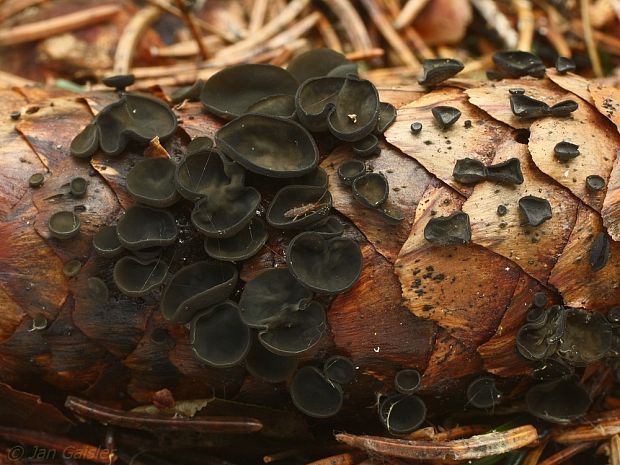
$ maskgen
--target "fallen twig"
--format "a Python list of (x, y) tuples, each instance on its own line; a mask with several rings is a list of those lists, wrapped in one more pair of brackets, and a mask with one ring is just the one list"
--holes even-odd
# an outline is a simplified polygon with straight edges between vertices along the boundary
[(519, 33), (517, 45), (517, 50), (529, 51), (531, 50), (534, 36), (534, 29), (535, 23), (530, 0), (513, 0), (513, 5), (517, 11), (518, 21), (518, 31)]
[(114, 74), (128, 74), (137, 44), (146, 29), (159, 18), (161, 11), (158, 7), (153, 6), (149, 6), (144, 8), (134, 15), (123, 31), (121, 36), (117, 44), (114, 60)]
[(208, 52), (193, 17), (185, 7), (182, 0), (175, 0), (178, 8), (182, 14), (183, 18), (187, 25), (192, 35), (200, 53), (201, 56), (205, 61), (208, 57)]
[(593, 421), (588, 421), (588, 423), (554, 435), (554, 441), (558, 443), (567, 444), (604, 440), (620, 433), (620, 418), (604, 418)]
[(603, 75), (602, 67), (596, 46), (595, 40), (593, 36), (590, 20), (589, 6), (590, 0), (580, 0), (581, 14), (581, 18), (583, 25), (583, 34), (584, 40), (593, 71), (597, 77), (602, 77)]
[(353, 48), (359, 50), (369, 49), (373, 47), (367, 30), (361, 18), (356, 10), (352, 5), (349, 0), (323, 0), (323, 2), (334, 14), (337, 17), (349, 39)]
[(572, 445), (550, 456), (541, 462), (538, 463), (538, 465), (558, 465), (581, 452), (591, 448), (596, 444), (592, 443), (582, 443), (578, 444)]
[(429, 0), (408, 0), (398, 16), (395, 20), (393, 25), (396, 30), (401, 30), (415, 20), (420, 11), (425, 7)]
[(498, 35), (503, 41), (508, 49), (512, 49), (516, 47), (518, 43), (518, 35), (511, 25), (509, 21), (503, 13), (499, 11), (494, 1), (490, 0), (470, 0), (473, 6), (477, 9), (488, 25), (496, 31)]

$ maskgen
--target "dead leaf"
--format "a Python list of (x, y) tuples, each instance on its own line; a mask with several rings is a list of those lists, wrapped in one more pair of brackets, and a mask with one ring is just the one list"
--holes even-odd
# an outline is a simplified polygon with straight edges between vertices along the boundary
[[(541, 173), (530, 159), (526, 145), (508, 139), (499, 146), (493, 163), (498, 163), (515, 157), (520, 161), (525, 183), (518, 185), (506, 185), (490, 182), (483, 182), (476, 185), (472, 194), (463, 206), (463, 211), (469, 215), (473, 242), (486, 248), (511, 260), (540, 282), (545, 283), (567, 241), (575, 222), (579, 202), (562, 187), (549, 182), (548, 177)], [(553, 217), (542, 224), (534, 228), (526, 224), (518, 206), (519, 199), (528, 195), (542, 197), (550, 201)], [(506, 206), (508, 211), (505, 216), (498, 216), (497, 208), (500, 204)]]
[(226, 122), (206, 113), (201, 102), (188, 102), (181, 108), (173, 108), (179, 121), (179, 125), (187, 134), (192, 139), (199, 136), (213, 139), (216, 132)]
[(561, 74), (554, 68), (548, 68), (546, 71), (546, 76), (555, 84), (563, 89), (576, 95), (594, 106), (594, 101), (589, 91), (590, 81), (576, 74), (572, 73)]
[[(386, 140), (420, 163), (429, 171), (443, 181), (465, 195), (471, 193), (471, 187), (456, 182), (452, 176), (453, 167), (458, 159), (468, 157), (477, 159), (486, 164), (490, 163), (494, 157), (496, 145), (508, 135), (508, 128), (486, 117), (480, 110), (469, 104), (463, 92), (456, 89), (444, 88), (432, 92), (401, 108), (398, 113), (397, 120), (385, 133)], [(445, 105), (458, 108), (462, 113), (460, 119), (449, 128), (444, 130), (437, 125), (431, 112), (432, 108), (439, 105)], [(411, 134), (410, 125), (414, 122), (420, 122), (424, 127), (418, 135)], [(469, 128), (465, 127), (465, 120), (470, 120), (473, 125)]]
[(602, 209), (601, 214), (604, 226), (607, 228), (607, 231), (614, 241), (620, 241), (620, 152), (616, 155), (616, 159), (608, 181), (607, 190)]

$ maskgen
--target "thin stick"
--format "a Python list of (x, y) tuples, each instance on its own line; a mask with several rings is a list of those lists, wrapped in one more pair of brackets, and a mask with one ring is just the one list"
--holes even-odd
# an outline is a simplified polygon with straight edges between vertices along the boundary
[(597, 77), (603, 77), (603, 72), (602, 67), (596, 46), (595, 40), (592, 33), (592, 28), (590, 23), (589, 4), (589, 0), (580, 0), (581, 12), (581, 19), (583, 23), (583, 29), (584, 39), (588, 53), (589, 58), (594, 72)]
[(264, 23), (267, 11), (269, 0), (254, 0), (250, 16), (250, 20), (248, 28), (248, 33), (254, 33), (260, 29)]
[(612, 418), (610, 419), (604, 418), (597, 421), (593, 421), (583, 425), (579, 426), (567, 431), (558, 433), (554, 437), (555, 442), (564, 444), (579, 443), (604, 440), (620, 433), (620, 418)]
[(13, 28), (0, 30), (0, 46), (14, 45), (46, 38), (64, 33), (109, 20), (122, 10), (118, 5), (109, 4), (107, 5), (101, 5), (85, 9), (72, 13), (44, 20), (18, 26)]
[(436, 57), (435, 53), (428, 47), (422, 38), (418, 33), (412, 26), (407, 26), (403, 31), (406, 37), (413, 47), (423, 59), (431, 59)]
[(132, 18), (126, 26), (118, 42), (114, 58), (114, 74), (128, 74), (137, 44), (146, 29), (159, 18), (161, 11), (158, 7), (153, 6), (149, 6), (142, 9), (136, 14)]
[(429, 0), (408, 0), (393, 24), (396, 30), (400, 30), (413, 22), (421, 10), (425, 7)]
[(513, 49), (517, 46), (518, 40), (518, 35), (511, 25), (508, 19), (497, 7), (493, 0), (469, 0), (472, 4), (479, 12), (489, 26), (496, 31), (498, 35), (509, 49)]
[[(547, 11), (548, 22), (545, 18), (540, 17), (540, 25), (545, 27), (543, 28), (547, 30), (546, 35), (547, 38), (554, 47), (560, 56), (571, 57), (572, 55), (572, 51), (566, 40), (560, 30), (560, 23), (561, 19), (560, 15), (555, 8), (549, 7), (548, 6)], [(546, 22), (542, 23), (544, 19)]]
[(512, 3), (517, 12), (518, 20), (518, 26), (519, 36), (516, 49), (526, 51), (531, 51), (534, 34), (534, 29), (535, 23), (530, 0), (513, 0)]
[(323, 0), (323, 2), (334, 14), (338, 19), (344, 30), (348, 36), (353, 48), (359, 50), (369, 49), (373, 47), (372, 43), (365, 25), (358, 13), (349, 0)]
[(379, 58), (383, 56), (385, 52), (382, 48), (373, 48), (359, 51), (355, 51), (345, 54), (346, 58), (351, 61), (359, 61), (372, 59)]
[(307, 465), (353, 465), (359, 458), (359, 454), (347, 453), (340, 454), (323, 458), (310, 463)]
[(591, 448), (596, 444), (590, 443), (582, 443), (570, 446), (566, 448), (538, 463), (538, 465), (557, 465), (562, 463), (581, 452)]
[(391, 24), (387, 19), (382, 11), (373, 0), (361, 0), (362, 4), (368, 12), (371, 19), (384, 37), (397, 54), (400, 59), (404, 64), (413, 68), (420, 68), (420, 63), (397, 32), (394, 29)]
[(181, 12), (184, 20), (187, 24), (194, 39), (198, 47), (200, 54), (205, 61), (208, 57), (208, 52), (192, 16), (184, 5), (182, 0), (175, 0), (178, 8)]
[(343, 50), (342, 44), (339, 38), (328, 19), (321, 13), (319, 12), (320, 17), (317, 23), (317, 28), (322, 37), (324, 42), (327, 47), (338, 52), (342, 52)]
[(299, 458), (303, 455), (299, 449), (289, 449), (279, 452), (270, 454), (263, 456), (263, 463), (271, 463), (277, 461), (289, 459), (294, 458)]
[(445, 431), (440, 432), (434, 435), (432, 439), (435, 441), (443, 441), (457, 439), (469, 436), (481, 434), (489, 431), (489, 427), (485, 425), (467, 425), (453, 428)]
[[(179, 44), (174, 44), (169, 46), (157, 47), (151, 47), (150, 51), (153, 56), (178, 58), (183, 57), (190, 57), (195, 55), (198, 51), (195, 41), (194, 41), (189, 49), (184, 43), (181, 43), (182, 47), (178, 47)], [(206, 36), (202, 36), (201, 40), (207, 49), (215, 52), (223, 48), (223, 42), (220, 36), (212, 35), (208, 35)]]
[(531, 450), (528, 453), (524, 460), (522, 465), (537, 465), (549, 441), (548, 437), (541, 441), (541, 443)]
[(45, 0), (13, 0), (7, 3), (0, 8), (0, 23), (6, 19), (26, 9), (44, 2)]
[(337, 434), (336, 439), (349, 445), (355, 447), (387, 456), (418, 460), (426, 460), (443, 459), (460, 460), (475, 459), (507, 452), (529, 445), (538, 439), (537, 429), (530, 425), (526, 425), (503, 432), (493, 432), (469, 438), (443, 442), (429, 441), (411, 441), (370, 436), (357, 436), (349, 434)]
[(620, 465), (620, 436), (615, 435), (610, 439), (609, 448), (610, 465)]
[(122, 411), (103, 406), (68, 395), (64, 406), (81, 417), (95, 420), (108, 425), (115, 425), (120, 427), (150, 431), (191, 431), (204, 433), (209, 432), (213, 433), (242, 434), (253, 433), (261, 430), (263, 426), (259, 420), (251, 418), (235, 417), (210, 417), (204, 416), (189, 418), (184, 418)]

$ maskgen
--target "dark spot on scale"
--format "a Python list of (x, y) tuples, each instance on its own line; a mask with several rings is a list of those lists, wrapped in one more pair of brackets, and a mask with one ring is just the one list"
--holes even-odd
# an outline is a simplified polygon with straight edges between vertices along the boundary
[(445, 279), (445, 275), (441, 273), (436, 275), (435, 275), (432, 279), (439, 282), (443, 281)]
[(472, 127), (472, 123), (470, 119), (464, 121), (464, 127), (468, 129)]
[(19, 119), (21, 115), (21, 112), (19, 111), (12, 111), (10, 114), (10, 116), (11, 120), (15, 121)]
[(40, 107), (36, 106), (30, 106), (32, 107), (28, 107), (25, 112), (27, 114), (33, 114), (39, 111)]
[(434, 144), (433, 141), (429, 140), (424, 141), (424, 144), (427, 145), (432, 145)]
[(497, 212), (498, 216), (503, 216), (507, 214), (508, 210), (506, 206), (500, 204), (497, 208)]
[(429, 266), (426, 267), (426, 270), (431, 272), (434, 271), (434, 267), (429, 265)]
[(423, 307), (423, 311), (426, 311), (427, 312), (432, 310), (433, 308), (434, 307), (428, 304), (425, 304)]

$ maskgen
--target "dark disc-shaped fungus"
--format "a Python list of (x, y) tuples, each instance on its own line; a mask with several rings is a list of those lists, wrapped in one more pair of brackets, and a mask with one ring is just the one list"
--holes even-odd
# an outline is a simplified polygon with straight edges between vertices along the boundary
[(246, 368), (250, 374), (257, 378), (270, 383), (277, 383), (285, 381), (291, 377), (295, 370), (298, 364), (297, 358), (293, 356), (284, 356), (276, 354), (268, 350), (259, 342), (257, 338), (254, 338), (249, 352), (246, 357), (245, 364)]
[(592, 271), (595, 272), (599, 271), (605, 267), (609, 259), (610, 253), (610, 240), (604, 232), (599, 232), (596, 236), (591, 247), (589, 257), (589, 263)]
[(108, 302), (109, 296), (109, 290), (105, 282), (101, 278), (95, 277), (91, 277), (87, 279), (87, 288), (88, 296), (96, 302), (101, 304)]
[(87, 190), (88, 183), (86, 179), (82, 177), (75, 177), (71, 179), (69, 184), (71, 196), (78, 198), (82, 197), (86, 194)]
[(558, 354), (573, 366), (585, 366), (601, 359), (606, 355), (611, 346), (612, 334), (612, 327), (603, 314), (596, 312), (590, 312), (582, 309), (568, 308), (566, 311), (566, 321), (564, 334), (562, 335), (558, 349)]
[(550, 107), (550, 115), (558, 117), (565, 117), (570, 116), (571, 113), (577, 110), (578, 106), (577, 102), (571, 99), (559, 102)]
[(293, 119), (296, 113), (295, 100), (294, 96), (289, 94), (280, 94), (266, 97), (249, 106), (247, 112), (279, 117), (289, 119)]
[(124, 294), (130, 297), (139, 297), (145, 295), (155, 288), (161, 285), (166, 276), (168, 267), (165, 262), (160, 259), (143, 260), (130, 256), (125, 256), (118, 260), (114, 267), (113, 274), (114, 281), (119, 290)]
[(467, 395), (468, 403), (474, 407), (482, 409), (487, 409), (496, 405), (501, 401), (502, 393), (496, 388), (495, 381), (493, 378), (487, 376), (483, 376), (473, 380), (469, 385), (467, 389)]
[(81, 222), (78, 216), (74, 212), (68, 211), (61, 211), (53, 214), (48, 221), (48, 228), (51, 236), (57, 239), (64, 240), (69, 239), (75, 236), (79, 233)]
[(379, 404), (379, 416), (381, 421), (390, 433), (397, 435), (407, 434), (417, 429), (425, 421), (427, 410), (425, 404), (420, 397), (400, 394), (396, 394), (385, 397)]
[(292, 59), (289, 63), (286, 70), (294, 76), (300, 84), (311, 78), (325, 76), (331, 71), (339, 66), (346, 65), (351, 63), (343, 54), (327, 48), (317, 48), (301, 54)]
[(522, 184), (524, 180), (519, 159), (515, 158), (511, 158), (506, 161), (491, 165), (487, 167), (487, 179), (491, 181), (498, 182), (504, 184)]
[(99, 131), (96, 124), (91, 123), (86, 126), (72, 141), (70, 145), (70, 151), (71, 155), (77, 158), (90, 158), (99, 147)]
[(358, 156), (363, 158), (367, 158), (375, 154), (380, 150), (378, 144), (378, 138), (373, 134), (369, 134), (361, 140), (354, 142), (352, 147), (354, 153)]
[(549, 202), (545, 199), (529, 195), (519, 199), (519, 208), (525, 217), (527, 222), (531, 226), (538, 226), (540, 225), (552, 217), (552, 210)]
[(353, 197), (360, 203), (366, 207), (371, 208), (375, 208), (381, 206), (387, 199), (389, 192), (389, 186), (388, 181), (383, 173), (369, 172), (354, 179), (352, 186)]
[(387, 102), (380, 102), (379, 107), (379, 112), (377, 125), (375, 129), (376, 133), (382, 134), (386, 129), (390, 127), (395, 120), (397, 116), (397, 111), (395, 107), (391, 104)]
[(119, 241), (126, 248), (130, 250), (137, 250), (157, 246), (164, 246), (172, 244), (176, 240), (177, 234), (176, 220), (170, 212), (139, 205), (134, 205), (126, 210), (125, 214), (119, 219), (116, 229)]
[(333, 416), (338, 413), (342, 406), (343, 400), (343, 395), (342, 390), (339, 385), (329, 381), (316, 367), (306, 366), (297, 371), (292, 380), (290, 387), (290, 392), (293, 403), (300, 411), (309, 416), (316, 418), (327, 418)]
[(328, 215), (331, 209), (332, 203), (332, 197), (330, 192), (321, 187), (297, 185), (289, 185), (280, 189), (274, 197), (267, 210), (266, 215), (267, 222), (272, 226), (281, 229), (298, 229), (304, 227), (321, 219)]
[(418, 79), (418, 83), (425, 86), (434, 86), (452, 77), (464, 69), (464, 64), (455, 59), (447, 58), (440, 58), (438, 59), (427, 59), (422, 61), (423, 69), (423, 74)]
[(93, 246), (98, 255), (105, 257), (113, 257), (118, 255), (123, 251), (123, 247), (117, 235), (116, 226), (103, 226), (93, 237)]
[(173, 103), (180, 103), (186, 100), (192, 101), (196, 101), (200, 100), (201, 93), (205, 83), (205, 81), (201, 79), (197, 79), (191, 86), (187, 86), (183, 87), (177, 89), (171, 93), (171, 99)]
[(63, 266), (63, 273), (66, 277), (70, 278), (76, 276), (79, 272), (81, 270), (82, 264), (79, 259), (73, 259), (66, 262)]
[(544, 102), (522, 94), (510, 94), (510, 104), (513, 114), (519, 118), (526, 119), (534, 119), (544, 117), (550, 114), (550, 106)]
[(349, 358), (339, 355), (335, 355), (326, 360), (323, 367), (323, 372), (326, 378), (339, 385), (351, 383), (355, 377), (355, 373), (356, 369), (352, 362)]
[(481, 161), (471, 158), (465, 158), (457, 160), (453, 169), (453, 178), (457, 181), (464, 184), (472, 184), (485, 180), (487, 176), (487, 169)]
[(45, 179), (43, 174), (41, 173), (33, 173), (29, 178), (28, 182), (30, 187), (34, 188), (39, 187), (43, 184)]
[(165, 288), (160, 303), (160, 308), (163, 316), (172, 323), (183, 324), (189, 322), (197, 311), (223, 301), (233, 292), (238, 280), (238, 270), (232, 263), (212, 260), (198, 262), (184, 267), (175, 274)]
[(159, 157), (155, 158), (149, 158), (139, 161), (128, 173), (126, 179), (126, 186), (128, 191), (135, 199), (144, 204), (155, 207), (167, 207), (175, 203), (179, 198), (175, 183), (175, 174), (176, 166), (174, 162), (168, 158)]
[(569, 160), (575, 158), (580, 155), (579, 146), (570, 142), (564, 141), (557, 143), (554, 147), (554, 154), (557, 159), (564, 162)]
[(545, 310), (535, 308), (536, 313), (534, 318), (530, 318), (528, 313), (528, 322), (519, 329), (516, 340), (517, 349), (521, 355), (530, 360), (543, 360), (551, 356), (556, 351), (566, 326), (566, 313), (564, 308), (559, 305), (554, 305)]
[(223, 69), (209, 78), (203, 87), (200, 99), (208, 111), (220, 117), (230, 120), (247, 112), (249, 106), (266, 97), (278, 94), (295, 95), (298, 85), (297, 80), (286, 70), (280, 67), (266, 64), (242, 64)]
[(394, 383), (395, 389), (400, 393), (406, 395), (410, 395), (414, 393), (419, 389), (421, 382), (421, 375), (419, 371), (414, 369), (404, 369), (397, 372), (395, 376)]
[(415, 122), (411, 124), (410, 129), (412, 133), (413, 134), (417, 135), (418, 134), (422, 131), (423, 127), (422, 123), (418, 122)]
[(499, 217), (504, 216), (508, 213), (508, 209), (505, 205), (501, 204), (499, 205), (498, 206), (496, 212)]
[(206, 237), (219, 238), (230, 238), (241, 232), (250, 222), (254, 216), (261, 199), (260, 194), (257, 190), (251, 187), (239, 187), (230, 189), (223, 189), (213, 192), (217, 195), (209, 195), (197, 202), (192, 210), (191, 217), (192, 224)]
[(290, 243), (287, 249), (286, 258), (290, 271), (297, 280), (310, 289), (320, 294), (334, 294), (343, 292), (351, 288), (360, 278), (363, 264), (363, 260), (359, 245), (351, 239), (338, 237), (328, 238), (317, 232), (308, 231), (297, 235)]
[(207, 151), (213, 148), (214, 144), (213, 140), (206, 136), (198, 136), (191, 140), (187, 146), (186, 151), (187, 149), (187, 154), (190, 154), (202, 151)]
[(255, 114), (246, 114), (223, 126), (216, 134), (216, 144), (224, 154), (250, 171), (266, 176), (282, 178), (289, 178), (303, 175), (314, 170), (318, 163), (318, 150), (313, 137), (304, 127), (292, 121), (281, 118)]
[(534, 294), (533, 301), (533, 305), (537, 307), (542, 308), (546, 307), (546, 305), (548, 301), (548, 297), (546, 293), (544, 292), (538, 292)]
[(514, 95), (521, 95), (525, 94), (525, 89), (521, 88), (509, 88), (509, 94)]
[(135, 76), (132, 74), (122, 74), (118, 75), (114, 75), (105, 77), (102, 79), (102, 83), (106, 86), (121, 91), (135, 83)]
[(336, 100), (327, 117), (329, 131), (338, 139), (350, 142), (361, 140), (373, 131), (376, 127), (379, 115), (379, 98), (377, 90), (370, 81), (358, 79), (353, 77), (347, 77), (339, 92)]
[(525, 76), (530, 76), (538, 78), (544, 77), (545, 72), (545, 68), (544, 64), (540, 58), (533, 54), (525, 51), (502, 51), (494, 53), (492, 58), (494, 63), (502, 77), (518, 78)]
[(206, 252), (211, 257), (219, 260), (237, 262), (245, 260), (256, 254), (263, 246), (266, 242), (268, 237), (266, 225), (260, 217), (256, 216), (242, 230), (233, 236), (228, 238), (209, 238), (205, 239), (204, 246)]
[(605, 187), (605, 179), (598, 175), (590, 175), (586, 177), (586, 186), (587, 190), (591, 193), (603, 191)]
[(531, 388), (526, 395), (526, 404), (529, 412), (533, 415), (537, 417), (550, 422), (564, 424), (569, 423), (583, 416), (588, 410), (591, 403), (591, 399), (586, 389), (573, 378), (562, 379), (540, 384)]
[(107, 106), (97, 115), (95, 122), (99, 131), (99, 145), (102, 151), (109, 155), (119, 155), (131, 140), (141, 143), (147, 143), (157, 136), (163, 141), (172, 135), (176, 129), (177, 121), (175, 113), (170, 109), (166, 103), (158, 99), (148, 96), (133, 94), (128, 94)]
[(327, 116), (334, 106), (339, 93), (345, 82), (345, 78), (331, 77), (310, 78), (302, 84), (297, 91), (295, 98), (296, 109), (296, 113), (300, 123), (309, 130), (315, 132), (327, 130)]
[(441, 128), (445, 129), (453, 125), (459, 119), (461, 115), (461, 111), (455, 107), (440, 105), (432, 108), (432, 113), (435, 120)]
[(565, 74), (569, 72), (572, 72), (576, 70), (576, 66), (575, 62), (571, 59), (567, 57), (562, 56), (558, 56), (555, 62), (555, 67), (559, 74)]
[(337, 216), (333, 215), (328, 215), (328, 216), (310, 225), (308, 225), (307, 229), (322, 234), (327, 237), (333, 237), (341, 235), (344, 231), (344, 224), (339, 220)]
[(574, 368), (559, 358), (554, 356), (538, 362), (535, 366), (532, 372), (532, 377), (539, 381), (551, 381), (571, 377), (574, 373)]
[(340, 164), (337, 171), (340, 178), (344, 184), (348, 186), (352, 185), (353, 181), (357, 178), (361, 176), (366, 173), (366, 164), (362, 161), (354, 159), (350, 159), (345, 161)]
[(424, 229), (424, 236), (426, 240), (436, 245), (444, 246), (455, 245), (463, 245), (471, 242), (471, 230), (469, 217), (466, 213), (460, 212), (455, 212), (448, 216), (441, 216), (430, 219)]
[(248, 353), (251, 343), (251, 335), (250, 330), (241, 320), (237, 304), (231, 301), (227, 300), (198, 313), (191, 321), (190, 330), (190, 343), (197, 358), (211, 366), (219, 368), (231, 367), (240, 364)]

